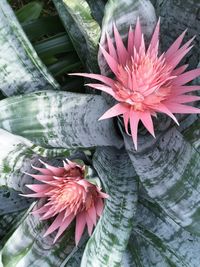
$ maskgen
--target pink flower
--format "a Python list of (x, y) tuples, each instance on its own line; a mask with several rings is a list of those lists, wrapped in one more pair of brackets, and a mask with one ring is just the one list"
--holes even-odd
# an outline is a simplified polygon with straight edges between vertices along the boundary
[(188, 65), (177, 66), (185, 55), (190, 51), (193, 38), (181, 46), (186, 30), (182, 33), (165, 53), (159, 55), (159, 35), (160, 21), (158, 21), (148, 48), (146, 48), (139, 20), (138, 18), (136, 26), (134, 31), (130, 28), (128, 35), (127, 48), (124, 44), (115, 25), (114, 26), (114, 34), (115, 46), (112, 42), (108, 34), (106, 34), (108, 49), (100, 48), (103, 55), (114, 76), (113, 79), (102, 75), (85, 73), (78, 73), (72, 74), (92, 78), (98, 80), (103, 83), (91, 84), (87, 85), (91, 87), (106, 92), (116, 99), (118, 103), (116, 104), (103, 115), (100, 120), (122, 115), (127, 135), (129, 132), (128, 127), (129, 121), (132, 138), (136, 149), (137, 149), (137, 141), (138, 125), (140, 120), (153, 137), (155, 137), (152, 116), (156, 116), (157, 112), (165, 113), (169, 116), (178, 124), (177, 118), (172, 113), (200, 113), (200, 109), (185, 104), (200, 99), (200, 97), (185, 93), (188, 93), (200, 89), (200, 86), (193, 86), (185, 85), (200, 75), (200, 68), (185, 72)]
[(31, 213), (35, 215), (39, 214), (41, 220), (46, 220), (54, 217), (54, 220), (44, 235), (46, 236), (57, 230), (57, 234), (54, 240), (54, 243), (67, 228), (76, 217), (75, 242), (76, 240), (76, 246), (79, 242), (85, 227), (87, 225), (89, 235), (91, 235), (93, 228), (96, 224), (97, 218), (101, 216), (103, 209), (103, 199), (109, 196), (105, 193), (101, 192), (101, 189), (88, 181), (84, 178), (85, 174), (85, 166), (78, 165), (77, 163), (67, 160), (67, 164), (65, 161), (63, 167), (54, 167), (42, 162), (46, 168), (38, 168), (33, 166), (34, 169), (42, 173), (38, 175), (28, 174), (42, 183), (38, 184), (25, 185), (30, 189), (36, 193), (24, 195), (24, 196), (38, 198), (44, 200), (42, 206)]

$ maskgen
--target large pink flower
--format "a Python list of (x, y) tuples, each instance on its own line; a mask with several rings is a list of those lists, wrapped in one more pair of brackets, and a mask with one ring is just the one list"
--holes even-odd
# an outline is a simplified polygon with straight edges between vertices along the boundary
[(30, 189), (36, 193), (24, 195), (24, 196), (37, 198), (44, 200), (42, 206), (31, 213), (39, 215), (41, 220), (46, 220), (53, 217), (55, 219), (46, 232), (44, 236), (46, 236), (57, 230), (58, 231), (54, 241), (55, 242), (67, 228), (72, 221), (76, 218), (76, 224), (75, 237), (76, 245), (78, 244), (83, 233), (85, 226), (87, 225), (89, 235), (91, 235), (94, 226), (96, 225), (97, 219), (101, 214), (103, 210), (103, 199), (108, 197), (108, 195), (102, 192), (100, 188), (91, 183), (84, 178), (85, 174), (85, 166), (77, 165), (79, 164), (67, 160), (67, 164), (65, 161), (63, 167), (54, 167), (42, 162), (46, 168), (38, 168), (33, 166), (34, 169), (42, 173), (38, 175), (28, 174), (42, 183), (37, 184), (25, 185)]
[(169, 116), (178, 124), (177, 118), (172, 113), (200, 113), (200, 109), (190, 106), (184, 104), (195, 101), (200, 99), (199, 96), (185, 94), (200, 89), (200, 86), (190, 86), (185, 84), (191, 81), (200, 75), (200, 68), (185, 72), (188, 65), (177, 66), (185, 55), (190, 51), (193, 38), (181, 46), (182, 41), (185, 35), (184, 31), (164, 54), (159, 55), (159, 36), (160, 20), (157, 24), (148, 48), (146, 48), (139, 20), (138, 18), (134, 32), (130, 27), (128, 35), (127, 48), (124, 44), (115, 25), (114, 26), (114, 33), (115, 45), (107, 33), (107, 40), (108, 50), (106, 51), (103, 47), (99, 47), (109, 67), (114, 75), (113, 79), (102, 75), (85, 73), (78, 73), (72, 74), (92, 78), (98, 80), (103, 83), (97, 84), (87, 84), (91, 87), (105, 92), (109, 94), (119, 102), (106, 112), (100, 119), (105, 119), (117, 116), (122, 114), (126, 131), (128, 133), (128, 124), (130, 121), (130, 128), (133, 141), (137, 150), (137, 134), (139, 121), (141, 121), (148, 131), (155, 137), (152, 116), (156, 116), (157, 112), (165, 113)]

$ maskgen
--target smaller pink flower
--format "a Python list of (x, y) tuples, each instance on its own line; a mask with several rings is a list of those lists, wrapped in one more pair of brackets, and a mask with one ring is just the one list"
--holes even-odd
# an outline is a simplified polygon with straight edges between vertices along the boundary
[(46, 168), (38, 168), (33, 166), (34, 169), (40, 171), (41, 174), (36, 175), (34, 174), (27, 174), (43, 183), (37, 184), (25, 185), (30, 189), (36, 193), (24, 195), (24, 196), (37, 198), (45, 200), (40, 208), (34, 210), (31, 214), (39, 215), (41, 220), (46, 220), (54, 217), (54, 220), (44, 235), (45, 237), (58, 229), (54, 242), (54, 244), (57, 240), (68, 227), (73, 220), (76, 219), (75, 240), (77, 246), (83, 233), (85, 226), (87, 225), (89, 235), (91, 235), (93, 228), (96, 224), (97, 220), (101, 215), (103, 210), (103, 199), (109, 196), (105, 193), (101, 192), (101, 188), (93, 184), (84, 178), (85, 176), (85, 166), (78, 165), (77, 163), (67, 160), (67, 164), (65, 161), (63, 167), (55, 167), (42, 162)]

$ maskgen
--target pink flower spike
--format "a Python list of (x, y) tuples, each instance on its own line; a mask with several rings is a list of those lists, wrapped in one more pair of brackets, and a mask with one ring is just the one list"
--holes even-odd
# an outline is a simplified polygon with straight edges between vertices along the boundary
[[(63, 167), (55, 167), (42, 162), (46, 167), (48, 169), (42, 168), (37, 168), (42, 171), (42, 174), (27, 174), (43, 183), (37, 184), (28, 184), (25, 186), (35, 192), (31, 194), (21, 195), (25, 197), (30, 197), (37, 198), (40, 204), (42, 203), (39, 208), (34, 209), (31, 213), (35, 216), (39, 216), (40, 220), (54, 219), (52, 223), (44, 234), (44, 238), (57, 230), (57, 233), (53, 243), (55, 243), (75, 218), (76, 220), (76, 231), (75, 235), (76, 245), (78, 244), (83, 233), (85, 226), (87, 226), (89, 235), (91, 235), (94, 226), (96, 225), (98, 218), (101, 214), (104, 206), (103, 201), (104, 198), (108, 198), (107, 194), (102, 192), (101, 188), (91, 183), (85, 179), (85, 165), (79, 165), (78, 163), (67, 160), (63, 162)], [(54, 173), (61, 174), (55, 177)], [(41, 198), (43, 202), (40, 202)]]
[(200, 113), (200, 109), (185, 104), (199, 100), (198, 96), (184, 94), (198, 90), (200, 90), (198, 86), (186, 84), (200, 76), (200, 68), (192, 70), (186, 71), (188, 65), (179, 65), (184, 56), (191, 50), (194, 37), (189, 40), (185, 44), (181, 45), (185, 36), (186, 30), (181, 34), (169, 48), (166, 52), (159, 53), (159, 43), (160, 21), (159, 19), (148, 47), (145, 41), (140, 22), (138, 17), (134, 30), (130, 25), (127, 35), (128, 38), (126, 47), (121, 37), (119, 31), (115, 25), (113, 30), (114, 40), (113, 44), (107, 33), (107, 49), (100, 47), (102, 53), (108, 65), (113, 73), (113, 78), (106, 77), (102, 75), (94, 74), (82, 74), (82, 76), (95, 79), (103, 84), (88, 84), (93, 88), (106, 92), (114, 98), (117, 103), (103, 114), (99, 120), (111, 118), (117, 116), (122, 116), (126, 133), (131, 134), (135, 148), (137, 149), (138, 127), (140, 120), (152, 136), (155, 137), (152, 116), (156, 118), (157, 113), (163, 113), (170, 117), (179, 125), (174, 113), (187, 114)]

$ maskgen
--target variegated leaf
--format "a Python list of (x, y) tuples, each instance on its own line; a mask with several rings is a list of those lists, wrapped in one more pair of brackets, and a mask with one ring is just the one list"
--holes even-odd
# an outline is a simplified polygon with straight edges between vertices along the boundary
[(2, 215), (0, 215), (0, 249), (2, 248), (6, 241), (6, 237), (7, 235), (7, 239), (13, 230), (17, 228), (18, 225), (26, 211), (22, 210), (24, 211), (17, 211), (15, 212)]
[(103, 17), (104, 15), (105, 1), (101, 0), (95, 1), (97, 0), (86, 0), (89, 6), (90, 6), (91, 12), (92, 15), (99, 24), (101, 27)]
[(137, 177), (126, 152), (123, 150), (119, 150), (112, 148), (97, 148), (97, 149), (94, 155), (93, 163), (96, 170), (103, 183), (105, 190), (109, 195), (109, 197), (106, 201), (103, 214), (98, 223), (92, 236), (87, 243), (82, 260), (81, 265), (83, 267), (108, 267), (121, 266), (121, 260), (127, 244), (132, 227), (133, 218), (136, 210), (137, 196)]
[(160, 135), (154, 142), (153, 146), (151, 142), (146, 142), (143, 148), (139, 146), (139, 150), (135, 153), (132, 140), (125, 136), (126, 147), (135, 169), (140, 178), (141, 181), (151, 198), (155, 200), (175, 222), (191, 232), (200, 235), (200, 183), (199, 179), (200, 169), (200, 153), (190, 145), (183, 137), (179, 131), (178, 132), (175, 127)]
[(82, 62), (87, 68), (89, 70), (94, 72), (98, 70), (97, 59), (98, 42), (100, 37), (100, 28), (97, 22), (92, 18), (90, 6), (88, 4), (86, 0), (53, 0), (56, 7), (66, 29), (70, 37), (76, 51), (80, 58)]
[(122, 145), (122, 141), (116, 133), (113, 123), (107, 120), (103, 121), (98, 121), (99, 117), (103, 114), (108, 107), (103, 97), (95, 95), (78, 94), (74, 93), (47, 91), (34, 93), (23, 96), (18, 96), (3, 100), (0, 103), (0, 127), (13, 133), (27, 138), (40, 146), (49, 147), (66, 148), (81, 147), (86, 148), (96, 146), (115, 146), (119, 147)]
[(157, 205), (151, 201), (141, 198), (138, 206), (137, 219), (137, 226), (133, 228), (133, 233), (130, 239), (129, 246), (129, 250), (135, 262), (134, 266), (157, 267), (197, 267), (200, 261), (200, 256), (199, 252), (200, 246), (200, 238), (192, 235), (178, 225)]
[(34, 49), (28, 39), (24, 33), (13, 12), (6, 0), (1, 0), (0, 3), (0, 71), (0, 76), (1, 84), (0, 89), (4, 95), (9, 96), (18, 94), (29, 93), (35, 91), (46, 89), (58, 89), (59, 87), (57, 83), (54, 79), (48, 72), (46, 68), (37, 55)]
[(198, 33), (200, 32), (200, 2), (195, 0), (179, 1), (170, 0), (166, 1), (162, 0), (156, 0), (155, 6), (157, 15), (161, 17), (161, 36), (160, 40), (161, 40), (162, 51), (165, 51), (181, 33), (187, 28), (187, 39), (192, 37), (195, 35), (196, 37), (194, 41), (194, 46), (190, 52), (187, 57), (187, 63), (189, 62), (191, 68), (196, 67), (199, 61), (200, 52), (199, 48), (200, 36)]
[(44, 238), (43, 236), (49, 224), (45, 221), (41, 222), (38, 218), (30, 214), (28, 214), (20, 224), (18, 228), (14, 232), (7, 241), (3, 247), (1, 251), (1, 261), (3, 267), (28, 267), (32, 266), (37, 267), (51, 267), (60, 266), (63, 261), (71, 252), (74, 248), (74, 230), (72, 226), (55, 245), (53, 242), (53, 234)]
[[(104, 16), (102, 24), (102, 33), (100, 43), (103, 47), (106, 47), (106, 37), (105, 33), (108, 32), (110, 36), (113, 36), (113, 23), (115, 23), (125, 43), (126, 42), (130, 26), (136, 27), (135, 26), (137, 18), (139, 18), (142, 26), (143, 31), (147, 39), (150, 37), (155, 26), (156, 22), (156, 17), (153, 5), (151, 3), (149, 0), (121, 0), (117, 1), (113, 0), (109, 0), (106, 5), (105, 8)], [(107, 64), (100, 50), (99, 49), (98, 61), (100, 68), (102, 74), (106, 75), (110, 74), (110, 69), (108, 69)]]
[[(43, 165), (38, 161), (41, 157), (50, 159), (56, 157), (64, 157), (69, 156), (69, 151), (65, 150), (53, 149), (45, 149), (41, 147), (36, 146), (26, 139), (22, 137), (14, 135), (4, 130), (0, 129), (0, 145), (1, 149), (0, 158), (0, 188), (6, 192), (10, 187), (16, 191), (25, 191), (24, 185), (29, 182), (33, 182), (32, 178), (23, 172), (28, 172), (32, 169), (31, 164), (38, 166)], [(7, 199), (7, 202), (11, 201), (10, 205), (14, 205), (21, 201), (21, 203), (26, 203), (27, 200), (17, 197), (17, 193), (11, 192), (10, 195), (14, 197)], [(0, 210), (3, 209), (4, 204), (5, 212), (9, 212), (6, 205), (6, 197), (3, 205), (2, 201), (0, 205)]]

